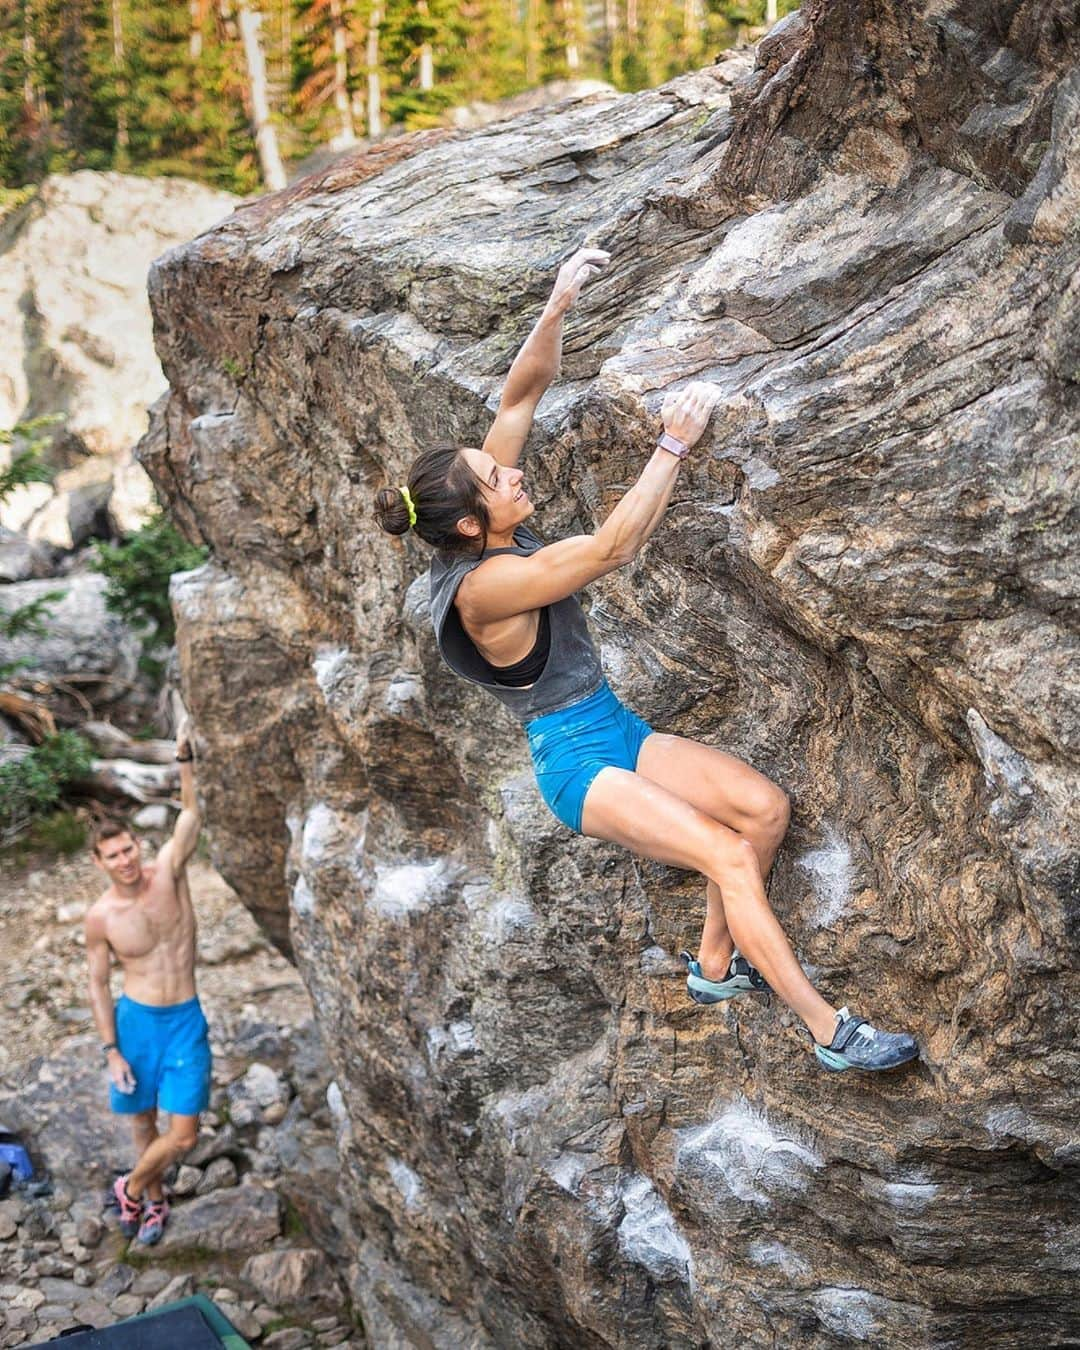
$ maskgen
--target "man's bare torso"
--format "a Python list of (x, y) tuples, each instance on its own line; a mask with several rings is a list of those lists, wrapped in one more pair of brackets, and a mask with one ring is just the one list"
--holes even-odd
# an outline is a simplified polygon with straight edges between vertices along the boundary
[(174, 879), (170, 865), (159, 856), (155, 862), (143, 867), (139, 893), (133, 899), (120, 895), (111, 886), (92, 907), (91, 915), (102, 920), (106, 941), (124, 970), (124, 994), (140, 1003), (161, 1006), (183, 1002), (194, 997), (195, 920), (186, 874)]

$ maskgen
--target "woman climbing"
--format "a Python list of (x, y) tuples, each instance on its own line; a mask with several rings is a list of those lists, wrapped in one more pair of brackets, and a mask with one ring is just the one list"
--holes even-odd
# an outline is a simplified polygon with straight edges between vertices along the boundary
[(751, 767), (724, 752), (678, 736), (658, 733), (617, 699), (605, 681), (576, 592), (632, 560), (657, 528), (672, 493), (682, 460), (701, 437), (716, 401), (715, 387), (697, 381), (667, 398), (662, 408), (663, 435), (638, 480), (595, 533), (544, 544), (525, 523), (534, 511), (517, 464), (539, 400), (559, 370), (563, 319), (585, 283), (609, 261), (606, 252), (582, 248), (561, 269), (545, 310), (511, 366), (496, 417), (481, 449), (443, 445), (424, 451), (412, 463), (405, 486), (380, 490), (375, 509), (381, 528), (395, 535), (412, 529), (437, 551), (431, 566), (431, 612), (440, 651), (452, 671), (487, 688), (524, 723), (540, 792), (557, 818), (576, 832), (617, 843), (663, 863), (700, 872), (706, 879), (706, 915), (697, 959), (686, 954), (689, 996), (706, 1005), (770, 987), (807, 1024), (819, 1062), (830, 1071), (890, 1069), (916, 1057), (919, 1049), (911, 1035), (878, 1031), (863, 1018), (829, 1006), (807, 979), (767, 900), (763, 884), (788, 824), (788, 801), (783, 791)]

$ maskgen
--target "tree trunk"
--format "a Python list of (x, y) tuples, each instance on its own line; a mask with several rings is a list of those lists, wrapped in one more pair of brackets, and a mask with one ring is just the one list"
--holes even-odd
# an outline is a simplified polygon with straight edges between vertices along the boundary
[(117, 109), (115, 148), (115, 168), (126, 168), (128, 159), (129, 137), (126, 102), (127, 84), (123, 74), (125, 61), (122, 20), (121, 0), (111, 0), (112, 42), (113, 62), (117, 72), (117, 85), (120, 96), (118, 100)]
[(258, 34), (263, 15), (251, 10), (241, 1), (239, 12), (240, 27), (249, 81), (252, 126), (263, 179), (268, 190), (275, 191), (285, 187), (286, 179), (278, 148), (276, 132), (271, 120), (266, 88), (266, 66)]
[(563, 0), (563, 15), (565, 54), (567, 69), (571, 78), (575, 77), (580, 68), (580, 54), (578, 45), (576, 0)]
[(356, 136), (352, 117), (347, 84), (348, 80), (346, 32), (343, 21), (341, 0), (330, 0), (330, 14), (333, 33), (333, 44), (335, 64), (334, 87), (334, 101), (340, 123), (339, 133), (334, 139), (334, 148), (342, 148), (355, 144)]
[(636, 46), (638, 23), (638, 11), (637, 0), (627, 0), (626, 9), (627, 46), (632, 50)]
[(700, 0), (683, 0), (683, 36), (682, 45), (684, 56), (689, 59), (696, 53), (699, 45), (701, 33), (701, 5)]
[(778, 5), (777, 0), (766, 0), (766, 24), (770, 27), (776, 23), (778, 15)]
[(32, 8), (30, 0), (24, 0), (22, 19), (22, 47), (24, 68), (23, 87), (23, 104), (29, 109), (33, 108), (35, 91), (33, 77), (33, 67), (35, 52), (35, 43), (32, 25)]
[(382, 19), (381, 5), (373, 3), (368, 22), (366, 53), (367, 69), (367, 133), (370, 138), (375, 138), (382, 134), (381, 89), (379, 67), (379, 30)]
[(33, 0), (24, 0), (22, 44), (24, 63), (23, 95), (25, 106), (36, 121), (43, 125), (48, 122), (49, 110), (44, 89), (38, 86), (34, 76), (36, 61), (36, 41), (34, 31), (35, 14)]
[(201, 59), (203, 42), (202, 37), (202, 0), (189, 0), (190, 25), (189, 34), (189, 57), (193, 63)]
[[(433, 49), (430, 42), (426, 41), (420, 46), (419, 57), (419, 86), (422, 91), (431, 91), (434, 87), (434, 76)], [(427, 0), (417, 0), (417, 11), (424, 18), (428, 18), (429, 10)]]
[(525, 21), (525, 73), (527, 85), (536, 85), (539, 81), (539, 0), (526, 0)]
[(172, 740), (154, 739), (138, 741), (107, 721), (91, 720), (80, 725), (79, 731), (90, 743), (99, 756), (108, 760), (122, 759), (144, 764), (169, 765), (173, 763), (176, 745)]
[(89, 773), (78, 781), (78, 785), (97, 794), (126, 798), (144, 804), (156, 801), (171, 801), (179, 789), (179, 769), (174, 765), (152, 765), (124, 759), (94, 759)]
[(620, 30), (617, 0), (605, 0), (604, 11), (604, 19), (605, 39), (608, 69), (608, 79), (617, 84), (621, 73), (621, 63), (622, 53), (620, 41)]

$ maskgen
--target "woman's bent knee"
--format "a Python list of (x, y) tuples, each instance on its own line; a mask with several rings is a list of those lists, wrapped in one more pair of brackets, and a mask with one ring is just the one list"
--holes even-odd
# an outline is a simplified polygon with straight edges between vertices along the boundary
[(760, 868), (755, 848), (749, 838), (726, 829), (717, 840), (714, 849), (714, 878), (723, 889), (725, 882), (738, 881), (752, 875), (760, 876)]

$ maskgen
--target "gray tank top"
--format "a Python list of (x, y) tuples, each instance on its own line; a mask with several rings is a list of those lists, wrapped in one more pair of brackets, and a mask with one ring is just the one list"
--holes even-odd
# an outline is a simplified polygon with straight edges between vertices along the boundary
[(514, 530), (514, 547), (489, 549), (476, 557), (437, 552), (430, 569), (431, 615), (441, 656), (453, 672), (487, 689), (523, 722), (567, 708), (594, 693), (603, 683), (602, 669), (579, 602), (573, 595), (548, 606), (550, 621), (550, 651), (544, 670), (531, 688), (516, 688), (494, 684), (489, 668), (465, 630), (453, 602), (463, 578), (488, 557), (507, 552), (526, 557), (542, 547), (542, 541), (524, 524)]

